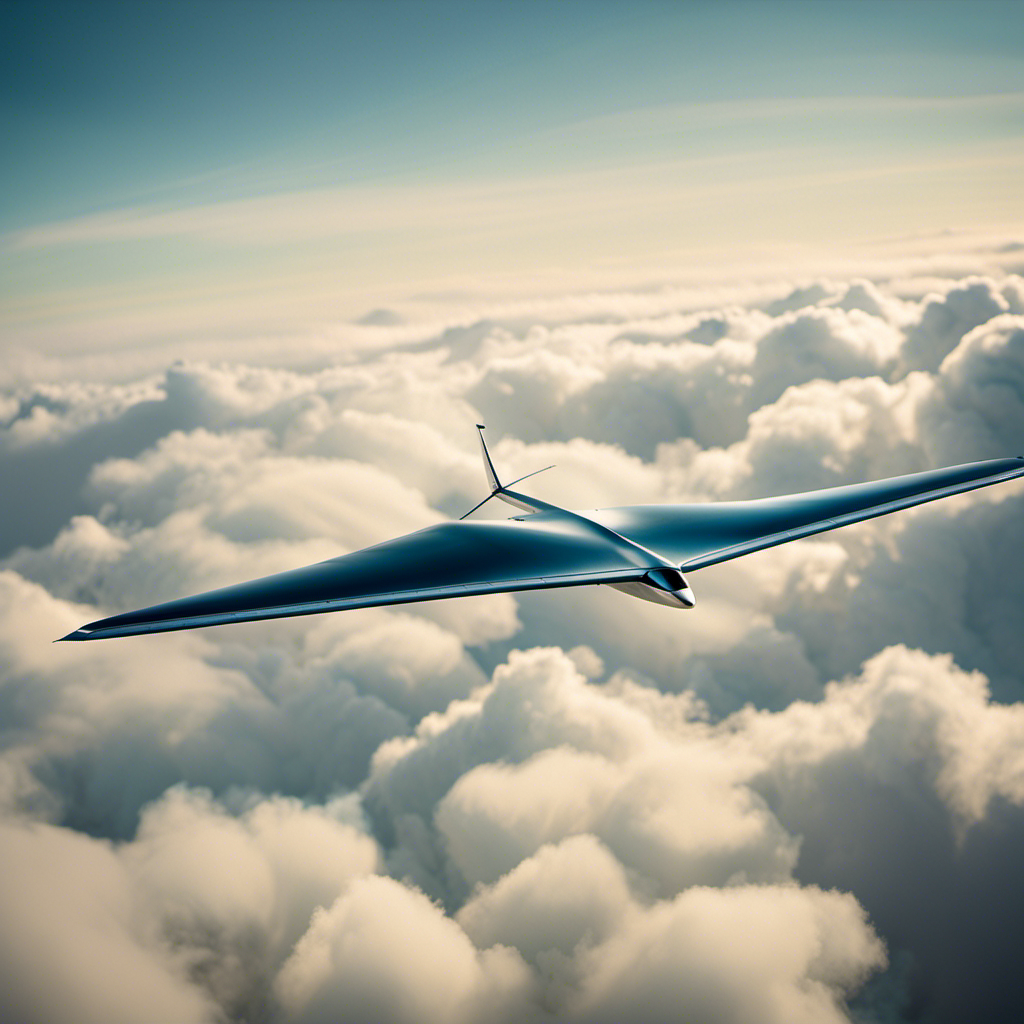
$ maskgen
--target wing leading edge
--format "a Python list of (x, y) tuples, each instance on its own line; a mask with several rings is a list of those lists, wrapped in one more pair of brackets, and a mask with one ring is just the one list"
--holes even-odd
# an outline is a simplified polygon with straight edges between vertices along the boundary
[(934, 500), (1024, 476), (1024, 457), (973, 463), (871, 482), (771, 498), (744, 501), (682, 505), (649, 505), (601, 509), (587, 515), (619, 533), (678, 562), (683, 572), (693, 571), (760, 550)]
[(206, 626), (451, 597), (590, 584), (630, 582), (641, 579), (650, 566), (639, 566), (609, 545), (567, 523), (533, 524), (515, 521), (441, 523), (418, 532), (313, 565), (92, 622), (66, 636), (63, 640), (89, 640), (186, 629)]

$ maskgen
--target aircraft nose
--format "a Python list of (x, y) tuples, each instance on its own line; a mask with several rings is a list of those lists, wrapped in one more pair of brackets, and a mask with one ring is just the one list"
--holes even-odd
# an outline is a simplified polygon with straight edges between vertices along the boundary
[(686, 587), (676, 592), (681, 601), (687, 608), (691, 608), (695, 607), (696, 601), (694, 593), (690, 587)]

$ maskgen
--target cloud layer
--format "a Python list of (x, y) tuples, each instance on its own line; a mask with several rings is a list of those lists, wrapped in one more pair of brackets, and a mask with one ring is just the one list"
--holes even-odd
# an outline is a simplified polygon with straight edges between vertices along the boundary
[(687, 617), (602, 589), (480, 598), (85, 645), (49, 643), (88, 619), (329, 557), (460, 514), (482, 496), (472, 423), (489, 423), (496, 461), (510, 477), (555, 462), (535, 493), (574, 506), (750, 498), (1020, 453), (1024, 426), (1024, 281), (1015, 275), (927, 276), (805, 280), (771, 299), (740, 288), (702, 304), (668, 292), (568, 297), (546, 315), (505, 306), (471, 324), (399, 336), (388, 322), (360, 328), (380, 341), (313, 369), (186, 362), (129, 382), (49, 380), (10, 386), (0, 397), (0, 472), (4, 477), (0, 625), (0, 1018), (46, 1021), (668, 1021), (749, 1022), (1014, 1019), (1022, 1010), (1012, 957), (1024, 939), (1017, 875), (1024, 848), (1023, 488), (1010, 484), (778, 548), (697, 574), (698, 611)]

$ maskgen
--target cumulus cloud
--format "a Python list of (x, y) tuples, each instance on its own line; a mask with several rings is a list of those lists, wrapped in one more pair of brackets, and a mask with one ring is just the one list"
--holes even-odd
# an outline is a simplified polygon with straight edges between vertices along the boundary
[(386, 1020), (399, 1022), (488, 1020), (507, 1021), (516, 1019), (526, 1000), (531, 980), (519, 955), (509, 946), (496, 946), (479, 953), (459, 926), (420, 893), (391, 879), (376, 877), (356, 885), (328, 910), (318, 913), (278, 977), (277, 990), (290, 1019), (303, 1022)]
[(162, 1020), (168, 1022), (204, 1022), (216, 1019), (217, 1009), (212, 999), (188, 983), (180, 966), (158, 948), (142, 942), (134, 926), (131, 885), (121, 862), (109, 845), (68, 830), (37, 824), (29, 826), (4, 822), (0, 833), (5, 869), (0, 892), (5, 926), (0, 931), (4, 963), (4, 1018), (53, 1022), (76, 1020), (92, 1022)]
[[(810, 1021), (828, 1024), (846, 1019), (842, 997), (882, 962), (882, 948), (863, 920), (863, 913), (851, 897), (812, 889), (801, 890), (768, 888), (718, 890), (694, 887), (667, 904), (642, 914), (594, 956), (594, 979), (585, 995), (580, 1019), (595, 1022), (674, 1018), (731, 1021)], [(734, 973), (737, 959), (745, 964), (742, 979)]]
[(1022, 705), (991, 704), (985, 677), (958, 669), (949, 656), (934, 656), (894, 647), (871, 658), (857, 678), (829, 686), (823, 703), (797, 703), (778, 715), (746, 710), (731, 722), (744, 749), (751, 742), (767, 760), (756, 785), (786, 828), (804, 835), (798, 874), (804, 880), (855, 892), (893, 948), (911, 952), (912, 964), (903, 998), (907, 1012), (920, 1005), (939, 1020), (955, 1020), (968, 1013), (987, 1020), (1011, 1019), (1019, 1010), (1019, 997), (1002, 983), (1008, 966), (1006, 950), (1021, 941), (1021, 905), (1010, 876), (1021, 853), (1024, 827), (1021, 784), (1020, 739)]
[(934, 371), (967, 333), (1009, 309), (1009, 304), (991, 280), (982, 278), (970, 278), (964, 281), (956, 283), (943, 295), (931, 295), (926, 299), (916, 322), (909, 327), (901, 353), (904, 366), (909, 369), (924, 369)]
[(5, 1020), (19, 1012), (31, 1020), (214, 1021), (226, 1012), (243, 1017), (266, 1013), (267, 980), (290, 953), (316, 907), (332, 901), (354, 878), (374, 872), (377, 845), (350, 820), (359, 814), (343, 801), (315, 809), (279, 797), (255, 803), (240, 817), (230, 815), (203, 792), (175, 788), (146, 810), (134, 841), (118, 847), (67, 829), (32, 823), (6, 822), (0, 834), (6, 871), (0, 894), (4, 910)]
[(807, 309), (779, 317), (779, 322), (760, 338), (752, 371), (756, 383), (751, 396), (753, 408), (757, 409), (777, 399), (786, 388), (815, 380), (839, 380), (871, 376), (884, 370), (899, 350), (901, 339), (897, 331), (880, 317), (855, 309), (826, 308)]
[(974, 457), (996, 451), (1020, 454), (1024, 424), (1024, 315), (1004, 313), (965, 334), (942, 362), (937, 377), (935, 394), (920, 412), (922, 433), (927, 436), (926, 446), (940, 458), (959, 458), (962, 452)]
[(68, 375), (9, 386), (0, 397), (0, 471), (4, 476), (0, 576), (0, 952), (0, 1017), (31, 1020), (516, 1021), (1012, 1019), (1021, 1013), (1011, 957), (1024, 939), (1015, 875), (1024, 847), (1022, 679), (1021, 486), (992, 488), (696, 573), (699, 608), (687, 617), (602, 588), (472, 599), (83, 645), (49, 643), (88, 619), (326, 558), (463, 513), (485, 493), (471, 424), (488, 420), (500, 469), (511, 478), (554, 461), (559, 468), (531, 482), (540, 496), (575, 507), (759, 497), (1019, 453), (1024, 419), (1024, 292), (1016, 275), (950, 275), (934, 260), (926, 270), (731, 289), (592, 295), (490, 307), (474, 323), (359, 327), (381, 339), (314, 368), (181, 362), (136, 380), (76, 382)]

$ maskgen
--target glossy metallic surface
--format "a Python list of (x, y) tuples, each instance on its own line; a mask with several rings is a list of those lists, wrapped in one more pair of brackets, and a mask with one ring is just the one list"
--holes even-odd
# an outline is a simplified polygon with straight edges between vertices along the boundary
[(601, 538), (583, 532), (571, 521), (534, 525), (513, 521), (444, 523), (385, 543), (320, 563), (92, 623), (64, 639), (93, 639), (98, 631), (107, 636), (190, 628), (194, 626), (495, 592), (640, 579), (650, 566), (638, 564)]
[(589, 511), (584, 514), (675, 561), (685, 571), (691, 571), (755, 551), (948, 496), (1024, 476), (1024, 459), (1012, 458), (975, 463), (870, 482), (790, 495), (747, 501), (682, 505), (656, 505), (630, 506)]
[(307, 567), (92, 622), (62, 639), (72, 640), (98, 639), (327, 611), (490, 593), (605, 583), (637, 597), (680, 608), (694, 607), (694, 594), (679, 570), (691, 571), (755, 551), (946, 496), (1024, 476), (1024, 459), (993, 460), (868, 483), (760, 500), (711, 504), (630, 506), (574, 513), (501, 486), (480, 434), (491, 494), (532, 513), (504, 522), (449, 522)]

